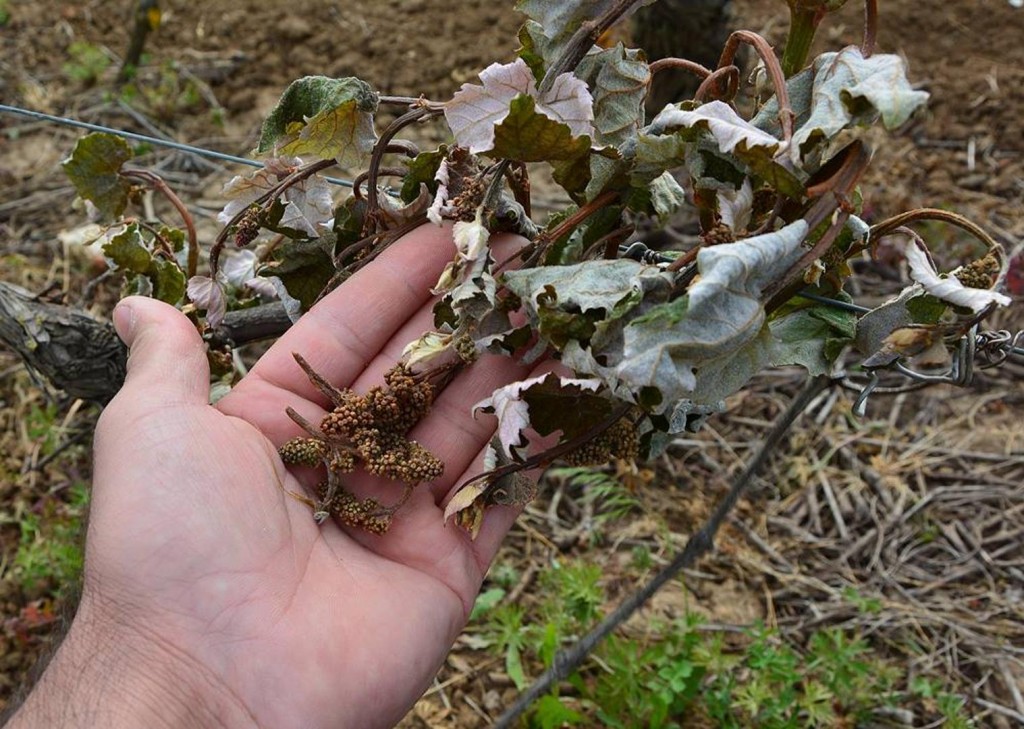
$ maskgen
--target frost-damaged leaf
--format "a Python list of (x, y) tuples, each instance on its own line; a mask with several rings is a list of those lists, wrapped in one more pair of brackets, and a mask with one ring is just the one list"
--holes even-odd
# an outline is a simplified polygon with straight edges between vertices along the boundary
[[(280, 219), (276, 222), (279, 226), (304, 233), (310, 237), (318, 237), (322, 233), (321, 226), (334, 218), (333, 203), (330, 187), (326, 179), (319, 175), (312, 175), (306, 179), (288, 188), (279, 199), (283, 205)], [(246, 175), (239, 175), (226, 182), (221, 194), (229, 201), (216, 218), (225, 225), (236, 215), (270, 190), (302, 165), (302, 159), (295, 157), (272, 157), (264, 160), (264, 167)]]
[(164, 259), (155, 259), (147, 274), (153, 285), (153, 297), (170, 304), (177, 304), (186, 293), (186, 278), (185, 274), (176, 262)]
[(716, 100), (705, 104), (692, 111), (687, 111), (670, 105), (659, 113), (652, 122), (648, 130), (652, 134), (663, 134), (676, 129), (700, 127), (708, 130), (716, 141), (720, 151), (727, 154), (734, 153), (738, 147), (749, 151), (759, 146), (773, 153), (777, 151), (782, 144), (780, 140), (754, 126), (742, 118), (725, 102)]
[[(527, 96), (517, 96), (509, 103), (509, 113), (500, 124), (494, 127), (493, 146), (487, 153), (492, 156), (527, 162), (584, 160), (591, 146), (589, 136), (573, 137), (570, 129), (566, 124), (554, 121), (542, 114), (536, 113), (534, 98)], [(568, 184), (579, 187), (579, 179), (573, 180), (573, 174), (565, 169), (563, 164), (558, 176), (567, 180)], [(585, 173), (590, 172), (584, 168)]]
[(137, 223), (131, 223), (121, 232), (113, 237), (106, 243), (102, 247), (103, 252), (115, 270), (144, 274), (149, 270), (153, 259), (152, 254), (145, 244)]
[(992, 304), (1007, 306), (1013, 302), (1011, 298), (994, 290), (973, 288), (965, 286), (954, 276), (944, 278), (940, 277), (925, 247), (917, 241), (907, 239), (903, 246), (903, 251), (909, 267), (911, 278), (921, 285), (929, 294), (956, 306), (967, 308), (978, 314)]
[(560, 349), (571, 340), (587, 341), (594, 334), (598, 322), (621, 318), (650, 293), (656, 291), (666, 295), (672, 286), (672, 275), (652, 266), (627, 259), (594, 261), (567, 266), (547, 266), (504, 273), (506, 287), (520, 298), (531, 321), (545, 339)]
[[(687, 141), (699, 141), (693, 131), (702, 130), (710, 139), (719, 153), (727, 158), (731, 156), (748, 166), (757, 176), (769, 182), (781, 192), (791, 197), (799, 197), (804, 192), (799, 178), (803, 173), (796, 169), (786, 153), (786, 144), (740, 117), (727, 103), (715, 100), (690, 111), (673, 106), (669, 106), (662, 110), (644, 131), (648, 135), (661, 135), (675, 131), (683, 134)], [(710, 170), (703, 170), (700, 175), (716, 176)]]
[(635, 49), (626, 49), (620, 44), (612, 48), (589, 53), (580, 63), (575, 73), (588, 84), (593, 99), (595, 139), (599, 144), (619, 147), (629, 140), (635, 139), (644, 119), (644, 100), (647, 93), (650, 74), (648, 65), (643, 59), (642, 52)]
[(308, 311), (330, 281), (336, 270), (332, 258), (319, 241), (287, 241), (274, 250), (274, 261), (262, 267), (259, 271), (260, 276), (279, 278), (290, 296), (302, 303), (303, 309)]
[[(443, 519), (445, 523), (454, 516), (458, 525), (469, 533), (472, 539), (476, 538), (481, 527), (486, 508), (496, 505), (513, 506), (522, 506), (530, 502), (536, 495), (536, 485), (533, 480), (517, 470), (500, 478), (494, 479), (481, 479), (467, 485), (461, 489), (454, 495), (446, 506)], [(500, 444), (496, 436), (491, 441), (485, 451), (483, 466), (485, 473), (511, 464), (513, 460), (500, 452)]]
[(831, 139), (842, 130), (852, 125), (872, 123), (880, 117), (886, 128), (892, 129), (904, 123), (928, 98), (928, 92), (913, 90), (906, 77), (906, 68), (901, 58), (891, 54), (875, 54), (865, 59), (859, 48), (849, 47), (841, 51), (823, 54), (814, 61), (814, 79), (809, 118), (794, 132), (793, 149), (789, 151), (796, 163), (819, 142)]
[(96, 132), (82, 137), (76, 144), (69, 158), (62, 162), (62, 167), (80, 196), (95, 205), (100, 214), (107, 220), (117, 219), (125, 210), (131, 185), (120, 176), (120, 167), (134, 155), (126, 140), (111, 134)]
[(666, 222), (678, 211), (685, 201), (685, 191), (668, 171), (664, 173), (651, 182), (649, 187), (652, 207), (655, 213), (662, 222)]
[(473, 411), (481, 410), (495, 414), (498, 420), (497, 437), (506, 457), (514, 458), (513, 449), (522, 447), (525, 443), (523, 432), (531, 428), (541, 435), (548, 435), (560, 430), (567, 439), (583, 432), (611, 412), (611, 400), (590, 394), (601, 388), (601, 380), (565, 378), (553, 373), (543, 375), (514, 383), (495, 390), (492, 395), (474, 406)]
[(320, 76), (307, 76), (291, 83), (263, 124), (257, 152), (263, 154), (274, 150), (278, 154), (309, 155), (322, 159), (336, 159), (341, 166), (356, 166), (365, 162), (376, 141), (372, 115), (377, 110), (378, 96), (367, 83), (352, 77), (337, 79)]
[[(422, 185), (426, 186), (432, 196), (437, 194), (439, 185), (442, 181), (438, 176), (441, 165), (444, 164), (448, 149), (447, 145), (441, 145), (437, 150), (422, 152), (414, 158), (406, 161), (407, 172), (403, 180), (400, 196), (404, 202), (411, 203), (419, 197)], [(447, 178), (443, 182), (447, 185)]]
[(853, 313), (825, 306), (814, 306), (801, 309), (774, 320), (769, 325), (773, 340), (771, 359), (774, 366), (795, 364), (803, 367), (813, 376), (830, 373), (834, 362), (841, 352), (844, 345), (853, 339), (856, 332), (857, 319)]
[(732, 230), (734, 234), (741, 235), (745, 233), (750, 221), (753, 207), (753, 192), (749, 177), (745, 178), (741, 187), (737, 190), (719, 190), (717, 194), (719, 212), (722, 222)]
[(430, 362), (450, 350), (453, 338), (452, 334), (434, 331), (428, 331), (418, 339), (408, 344), (403, 350), (401, 358), (407, 367), (416, 367)]
[(765, 320), (765, 312), (760, 298), (763, 288), (789, 270), (803, 252), (801, 245), (808, 231), (806, 222), (799, 220), (778, 231), (701, 250), (697, 260), (701, 276), (685, 297), (655, 307), (630, 322), (624, 329), (620, 361), (614, 362), (616, 378), (633, 393), (638, 402), (646, 398), (645, 389), (660, 393), (653, 408), (659, 413), (683, 399), (705, 402), (721, 399), (723, 387), (711, 395), (698, 386), (694, 370), (702, 370), (717, 362), (728, 368), (729, 379), (738, 387), (757, 371), (765, 355), (759, 351), (746, 359), (752, 371), (736, 358), (740, 350), (760, 337)]
[[(583, 23), (598, 18), (617, 4), (618, 0), (520, 0), (515, 7), (538, 25), (547, 41), (543, 48), (545, 64), (552, 62)], [(655, 0), (640, 0), (622, 17), (627, 17), (638, 8), (651, 4)]]
[(222, 285), (210, 277), (197, 275), (189, 279), (187, 285), (187, 296), (199, 309), (205, 310), (208, 327), (215, 328), (223, 321), (227, 306), (226, 298)]
[[(523, 157), (494, 152), (495, 156), (503, 156), (524, 161), (540, 161), (550, 159), (566, 159), (567, 156), (537, 156), (527, 139), (520, 139), (517, 143), (508, 139), (525, 127), (546, 129), (539, 121), (532, 121), (532, 117), (540, 116), (565, 127), (565, 139), (593, 135), (593, 102), (585, 83), (568, 72), (559, 76), (549, 91), (539, 95), (534, 77), (524, 60), (518, 59), (510, 64), (493, 64), (479, 74), (483, 85), (465, 84), (445, 106), (445, 116), (457, 143), (474, 154), (495, 150), (496, 127), (514, 112), (511, 127), (505, 130), (505, 143), (513, 150), (525, 149), (529, 155)], [(527, 97), (533, 101), (530, 105), (521, 102), (513, 109), (513, 102), (518, 97)], [(551, 145), (548, 139), (540, 146)]]

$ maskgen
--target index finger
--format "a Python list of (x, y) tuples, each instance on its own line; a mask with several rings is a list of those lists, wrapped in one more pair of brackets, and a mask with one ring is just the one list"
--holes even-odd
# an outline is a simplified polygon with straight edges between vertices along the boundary
[(264, 354), (231, 395), (241, 394), (251, 387), (262, 385), (285, 391), (313, 402), (322, 402), (323, 398), (294, 361), (292, 353), (299, 352), (319, 374), (338, 387), (348, 387), (389, 341), (394, 333), (433, 296), (430, 291), (446, 264), (452, 260), (455, 252), (450, 225), (441, 226), (425, 225), (405, 235), (310, 310)]

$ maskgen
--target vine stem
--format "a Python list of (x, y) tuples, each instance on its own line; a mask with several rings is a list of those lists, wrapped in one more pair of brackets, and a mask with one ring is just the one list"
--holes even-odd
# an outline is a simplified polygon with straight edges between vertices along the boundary
[(783, 68), (767, 40), (758, 34), (750, 31), (741, 30), (732, 33), (726, 43), (719, 61), (719, 69), (733, 65), (740, 43), (745, 43), (752, 46), (764, 62), (774, 87), (779, 104), (779, 111), (778, 116), (782, 127), (784, 143), (788, 146), (791, 141), (793, 133), (793, 124), (795, 116), (791, 108), (786, 83), (786, 76), (783, 72)]
[(805, 65), (817, 28), (827, 11), (823, 7), (811, 8), (801, 7), (790, 0), (790, 26), (785, 43), (781, 64), (785, 77), (788, 78), (799, 72)]
[(865, 0), (865, 18), (863, 39), (861, 49), (862, 56), (866, 58), (870, 57), (874, 52), (876, 44), (878, 21), (878, 4), (877, 0)]
[(376, 232), (376, 219), (379, 206), (379, 192), (377, 188), (377, 181), (383, 156), (388, 151), (395, 136), (404, 128), (420, 120), (443, 113), (441, 109), (427, 106), (417, 106), (390, 123), (383, 133), (373, 149), (366, 174), (367, 190), (367, 209), (364, 221), (364, 233)]
[(254, 205), (263, 205), (269, 201), (275, 200), (286, 190), (313, 175), (337, 164), (336, 159), (319, 160), (299, 168), (250, 204), (238, 212), (222, 229), (211, 247), (210, 256), (211, 277), (215, 278), (219, 268), (219, 257), (230, 231)]
[(875, 241), (915, 221), (932, 220), (943, 222), (959, 228), (970, 234), (985, 245), (990, 253), (996, 254), (1002, 264), (1006, 261), (1004, 247), (983, 229), (968, 219), (954, 212), (940, 209), (926, 208), (921, 208), (899, 214), (873, 225), (870, 229), (868, 240)]
[(133, 169), (122, 169), (120, 174), (125, 177), (138, 180), (143, 182), (161, 194), (167, 199), (180, 215), (186, 228), (188, 243), (187, 274), (189, 278), (196, 274), (198, 263), (199, 250), (197, 234), (193, 218), (184, 204), (160, 176), (150, 170)]
[(674, 57), (667, 57), (655, 61), (649, 64), (649, 71), (652, 77), (661, 71), (670, 68), (675, 68), (684, 70), (703, 79), (705, 79), (712, 74), (712, 70), (706, 67), (701, 64), (687, 59)]
[(563, 73), (574, 70), (602, 33), (643, 0), (616, 0), (602, 16), (583, 22), (569, 40), (565, 49), (559, 57), (547, 70), (538, 88), (541, 93), (550, 89), (557, 77)]
[(536, 258), (543, 253), (543, 247), (574, 229), (591, 215), (617, 199), (620, 195), (619, 191), (610, 190), (603, 193), (593, 200), (581, 207), (550, 231), (544, 232), (534, 241), (527, 244), (496, 265), (494, 269), (495, 273), (503, 269), (512, 261), (526, 253)]
[(758, 450), (743, 470), (734, 480), (728, 492), (705, 522), (667, 566), (646, 584), (621, 603), (617, 609), (607, 616), (594, 628), (569, 648), (556, 654), (551, 667), (534, 682), (493, 725), (493, 729), (510, 729), (531, 704), (572, 673), (603, 639), (647, 602), (656, 592), (713, 547), (716, 534), (725, 518), (734, 507), (754, 478), (758, 476), (792, 425), (817, 396), (832, 383), (827, 376), (819, 376), (810, 380), (776, 420)]
[[(717, 98), (733, 99), (738, 91), (740, 74), (738, 66), (728, 65), (717, 69), (702, 81), (693, 98), (698, 101), (703, 101), (712, 90)], [(722, 78), (728, 79), (724, 94), (716, 93)]]

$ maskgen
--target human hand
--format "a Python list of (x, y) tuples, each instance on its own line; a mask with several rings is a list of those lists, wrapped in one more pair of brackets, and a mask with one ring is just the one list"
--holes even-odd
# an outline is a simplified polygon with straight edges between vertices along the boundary
[[(94, 493), (87, 538), (82, 603), (63, 646), (12, 725), (168, 726), (369, 727), (394, 725), (425, 690), (467, 619), (488, 565), (516, 514), (509, 508), (490, 509), (476, 541), (442, 519), (443, 505), (454, 486), (481, 470), (482, 453), (494, 430), (493, 418), (467, 418), (471, 406), (505, 383), (529, 376), (529, 371), (505, 357), (485, 357), (459, 375), (439, 394), (429, 415), (409, 433), (447, 464), (442, 479), (418, 486), (384, 537), (313, 521), (309, 507), (287, 493), (306, 491), (318, 477), (311, 472), (293, 476), (282, 464), (275, 447), (301, 432), (284, 411), (289, 406), (316, 423), (327, 405), (291, 356), (298, 351), (328, 382), (362, 391), (378, 383), (408, 343), (433, 327), (429, 289), (454, 253), (449, 228), (421, 227), (395, 244), (301, 319), (215, 407), (208, 404), (208, 369), (202, 342), (189, 321), (173, 308), (150, 299), (128, 298), (115, 310), (115, 325), (131, 351), (126, 385), (101, 415), (95, 438)], [(352, 491), (394, 502), (402, 487), (363, 475), (352, 481)]]

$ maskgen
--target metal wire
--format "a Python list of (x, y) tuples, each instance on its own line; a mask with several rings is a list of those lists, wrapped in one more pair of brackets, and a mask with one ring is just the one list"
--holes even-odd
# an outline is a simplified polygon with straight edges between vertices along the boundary
[[(264, 166), (262, 162), (173, 141), (72, 119), (7, 105), (0, 104), (0, 111), (35, 119), (88, 130), (108, 133), (124, 138), (173, 149), (198, 156), (260, 168)], [(353, 183), (351, 181), (339, 178), (327, 177), (328, 183), (351, 188)]]

